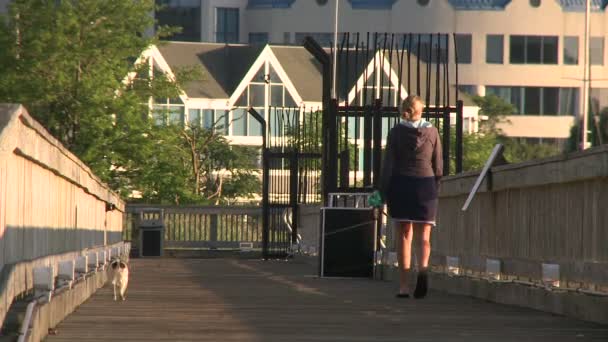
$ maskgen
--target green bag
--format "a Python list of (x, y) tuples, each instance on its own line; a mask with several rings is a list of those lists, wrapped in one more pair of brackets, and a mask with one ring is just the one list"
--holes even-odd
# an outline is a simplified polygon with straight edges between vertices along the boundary
[(372, 194), (368, 199), (368, 204), (369, 206), (379, 208), (377, 207), (382, 207), (384, 203), (382, 196), (380, 192), (376, 190)]

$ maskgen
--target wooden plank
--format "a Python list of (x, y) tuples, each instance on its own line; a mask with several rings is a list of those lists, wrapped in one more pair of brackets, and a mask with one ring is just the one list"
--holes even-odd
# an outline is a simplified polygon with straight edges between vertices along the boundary
[[(197, 248), (206, 249), (240, 249), (240, 242), (251, 242), (249, 241), (165, 241), (165, 248), (169, 249), (174, 248), (188, 248), (199, 249)], [(261, 248), (261, 242), (252, 242), (254, 247), (252, 248)]]
[[(319, 279), (313, 276), (316, 266), (311, 262), (279, 262), (251, 260), (199, 259), (133, 259), (130, 283), (126, 302), (113, 302), (111, 286), (104, 287), (56, 327), (57, 335), (48, 336), (47, 341), (117, 341), (121, 340), (172, 341), (359, 341), (443, 341), (447, 340), (486, 341), (536, 341), (607, 340), (608, 332), (605, 326), (583, 322), (533, 310), (491, 303), (476, 299), (431, 291), (426, 300), (395, 300), (394, 295), (395, 288), (392, 283), (367, 280), (337, 279)], [(427, 324), (431, 329), (419, 329)]]

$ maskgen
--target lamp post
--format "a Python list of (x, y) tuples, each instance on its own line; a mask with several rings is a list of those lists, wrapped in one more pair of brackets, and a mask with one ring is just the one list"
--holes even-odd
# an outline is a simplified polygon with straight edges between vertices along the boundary
[(335, 0), (335, 9), (334, 32), (334, 46), (333, 61), (332, 84), (332, 99), (337, 99), (336, 84), (337, 62), (337, 49), (338, 29), (339, 7), (339, 0)]
[(590, 75), (589, 51), (590, 29), (590, 14), (591, 0), (586, 0), (585, 19), (584, 51), (584, 61), (583, 65), (584, 69), (583, 84), (583, 93), (582, 102), (583, 100), (582, 125), (582, 143), (581, 150), (585, 150), (587, 147), (587, 139), (589, 107)]

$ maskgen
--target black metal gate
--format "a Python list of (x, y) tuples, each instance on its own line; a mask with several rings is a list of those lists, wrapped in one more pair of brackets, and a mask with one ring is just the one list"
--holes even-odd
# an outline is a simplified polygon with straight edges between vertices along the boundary
[(298, 204), (320, 203), (322, 198), (321, 187), (321, 122), (322, 112), (318, 110), (306, 110), (302, 108), (287, 108), (269, 107), (267, 123), (253, 108), (248, 111), (262, 123), (264, 136), (263, 147), (263, 254), (263, 258), (283, 258), (293, 253), (293, 248), (301, 241), (298, 232)]
[[(425, 101), (424, 118), (432, 121), (442, 132), (444, 167), (444, 175), (462, 170), (462, 144), (463, 104), (459, 99), (458, 86), (457, 49), (454, 49), (454, 61), (450, 63), (449, 34), (382, 34), (352, 35), (345, 33), (337, 49), (327, 52), (311, 39), (307, 39), (304, 44), (323, 66), (323, 112), (328, 114), (323, 116), (323, 184), (324, 202), (330, 192), (371, 192), (377, 185), (381, 166), (383, 141), (391, 127), (400, 121), (400, 101), (409, 94), (418, 94)], [(455, 114), (455, 131), (452, 139), (451, 114)], [(455, 81), (451, 81), (450, 74), (455, 75)], [(336, 83), (332, 84), (334, 72)], [(453, 161), (453, 171), (449, 168)], [(337, 64), (333, 70), (333, 61)]]

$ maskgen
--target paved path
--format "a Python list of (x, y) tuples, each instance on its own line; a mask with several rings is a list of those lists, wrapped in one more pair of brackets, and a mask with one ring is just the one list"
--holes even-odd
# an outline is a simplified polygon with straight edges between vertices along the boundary
[(608, 341), (608, 327), (521, 308), (494, 304), (471, 298), (433, 292), (424, 300), (394, 298), (395, 286), (389, 282), (345, 279), (319, 279), (314, 276), (315, 269), (308, 260), (272, 261), (233, 259), (132, 259), (130, 283), (126, 302), (113, 302), (111, 286), (105, 286), (57, 327), (57, 335), (49, 336), (48, 341), (343, 341)]

